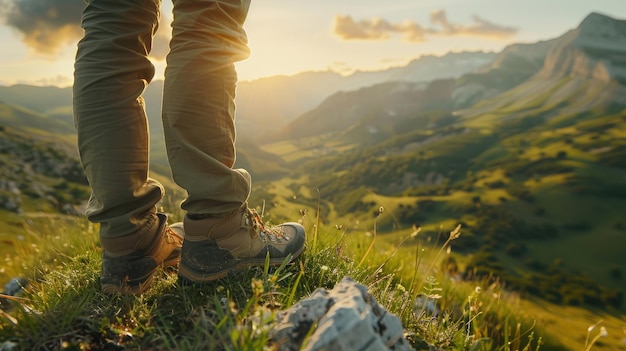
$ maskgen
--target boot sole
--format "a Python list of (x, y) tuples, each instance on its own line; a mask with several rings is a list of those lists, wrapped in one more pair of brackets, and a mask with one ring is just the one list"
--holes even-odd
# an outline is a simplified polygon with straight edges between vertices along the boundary
[(142, 277), (126, 281), (122, 284), (106, 283), (102, 284), (101, 289), (102, 293), (107, 295), (118, 294), (116, 293), (123, 294), (138, 295), (144, 293), (150, 287), (155, 275), (159, 268), (167, 270), (175, 267), (180, 261), (180, 251), (173, 257), (169, 258)]
[[(197, 283), (205, 283), (224, 278), (232, 271), (244, 270), (253, 267), (265, 266), (266, 259), (252, 258), (249, 259), (234, 259), (226, 263), (226, 267), (220, 270), (213, 272), (200, 271), (187, 267), (181, 262), (178, 272), (179, 280), (182, 284), (187, 285)], [(285, 261), (285, 257), (279, 258), (269, 258), (269, 265), (273, 267), (279, 266)], [(304, 245), (302, 248), (293, 254), (290, 262), (293, 262), (304, 250)]]

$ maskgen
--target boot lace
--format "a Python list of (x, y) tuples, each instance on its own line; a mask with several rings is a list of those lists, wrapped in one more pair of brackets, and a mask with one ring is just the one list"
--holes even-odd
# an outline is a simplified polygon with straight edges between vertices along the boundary
[(264, 224), (261, 217), (255, 209), (248, 208), (246, 215), (248, 224), (250, 225), (258, 237), (264, 242), (279, 242), (288, 241), (292, 239), (287, 235), (278, 227), (269, 227)]
[(166, 229), (164, 233), (165, 241), (169, 244), (174, 244), (179, 242), (179, 236), (178, 234), (174, 232), (174, 230), (169, 227), (166, 227)]

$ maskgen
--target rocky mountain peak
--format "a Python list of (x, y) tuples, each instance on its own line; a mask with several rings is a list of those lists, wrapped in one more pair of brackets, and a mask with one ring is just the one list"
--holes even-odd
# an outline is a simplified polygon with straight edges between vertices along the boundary
[(591, 13), (582, 21), (577, 30), (578, 34), (575, 40), (575, 45), (588, 51), (595, 50), (609, 51), (626, 53), (626, 20), (617, 20), (602, 14), (596, 13)]
[(608, 38), (626, 38), (626, 20), (618, 20), (603, 14), (592, 12), (579, 24), (580, 35), (585, 36), (592, 36)]
[(547, 55), (541, 74), (558, 77), (559, 76), (569, 76), (598, 79), (605, 81), (611, 81), (626, 82), (626, 20), (618, 20), (599, 13), (590, 13), (577, 28), (572, 30), (555, 40)]

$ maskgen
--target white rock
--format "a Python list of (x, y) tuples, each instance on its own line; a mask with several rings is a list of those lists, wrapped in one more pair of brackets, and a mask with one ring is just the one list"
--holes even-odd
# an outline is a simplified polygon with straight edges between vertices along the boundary
[[(272, 339), (279, 351), (302, 350), (312, 351), (319, 350), (373, 351), (378, 350), (413, 350), (404, 336), (404, 330), (400, 320), (377, 303), (376, 299), (368, 293), (367, 288), (346, 277), (330, 291), (323, 289), (318, 289), (309, 297), (297, 303), (288, 310), (279, 314), (279, 322), (272, 334)], [(314, 326), (318, 326), (315, 330), (311, 331)], [(311, 335), (305, 340), (306, 335)]]

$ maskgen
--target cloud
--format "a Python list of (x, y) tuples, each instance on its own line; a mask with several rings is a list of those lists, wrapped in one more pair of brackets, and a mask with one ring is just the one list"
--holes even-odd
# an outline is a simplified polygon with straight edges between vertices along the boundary
[(390, 38), (391, 34), (401, 34), (407, 42), (422, 42), (426, 41), (428, 36), (472, 36), (499, 40), (509, 38), (517, 33), (517, 28), (499, 25), (484, 19), (476, 15), (472, 16), (473, 22), (471, 25), (464, 25), (452, 23), (448, 20), (447, 16), (444, 10), (438, 10), (431, 13), (430, 17), (430, 21), (434, 28), (429, 27), (425, 27), (413, 21), (407, 21), (396, 23), (392, 23), (380, 18), (368, 19), (356, 21), (350, 16), (336, 15), (334, 25), (334, 34), (344, 40), (385, 40)]
[(15, 29), (23, 35), (23, 42), (39, 53), (51, 55), (57, 52), (60, 47), (74, 42), (80, 38), (83, 32), (80, 26), (80, 19), (82, 10), (85, 6), (83, 1), (77, 0), (0, 0), (0, 18), (7, 25)]
[(431, 13), (430, 20), (432, 24), (440, 26), (443, 29), (437, 34), (452, 36), (456, 36), (460, 35), (482, 37), (496, 39), (505, 39), (514, 35), (517, 33), (517, 29), (513, 27), (509, 27), (495, 24), (476, 15), (472, 17), (474, 23), (468, 26), (454, 24), (449, 21), (444, 10), (439, 10)]
[(336, 15), (335, 22), (334, 33), (344, 40), (384, 40), (389, 38), (391, 33), (400, 33), (404, 34), (405, 38), (410, 41), (424, 41), (427, 30), (417, 24), (408, 21), (397, 24), (392, 24), (383, 19), (377, 18), (366, 20), (362, 20), (357, 22), (350, 16)]

